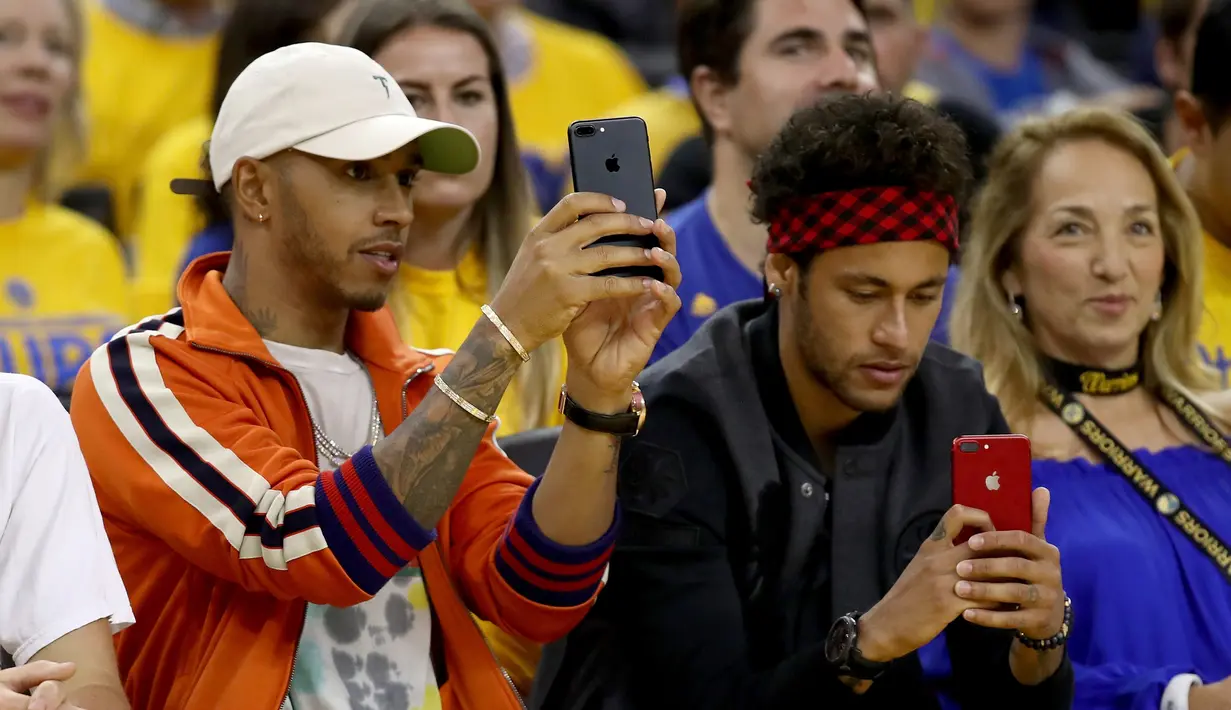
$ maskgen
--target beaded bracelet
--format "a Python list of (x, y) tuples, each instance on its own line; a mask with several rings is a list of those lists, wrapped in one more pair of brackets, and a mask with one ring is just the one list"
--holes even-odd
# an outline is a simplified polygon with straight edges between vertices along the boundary
[(1034, 639), (1020, 631), (1015, 631), (1015, 638), (1023, 645), (1035, 651), (1046, 651), (1066, 645), (1073, 620), (1072, 600), (1066, 596), (1064, 604), (1064, 616), (1060, 631), (1047, 639)]

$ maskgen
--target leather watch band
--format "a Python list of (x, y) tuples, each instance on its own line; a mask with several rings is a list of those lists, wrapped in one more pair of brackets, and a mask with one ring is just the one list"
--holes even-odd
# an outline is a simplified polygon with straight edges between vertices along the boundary
[(592, 431), (623, 437), (632, 437), (638, 434), (644, 422), (645, 414), (645, 404), (639, 385), (634, 381), (632, 391), (632, 402), (627, 412), (616, 414), (601, 414), (583, 408), (569, 396), (565, 387), (561, 387), (559, 410), (567, 420), (580, 427)]

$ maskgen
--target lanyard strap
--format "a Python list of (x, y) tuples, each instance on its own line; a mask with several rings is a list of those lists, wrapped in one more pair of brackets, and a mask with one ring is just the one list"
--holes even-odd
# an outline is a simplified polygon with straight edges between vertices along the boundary
[[(1119, 471), (1130, 485), (1152, 508), (1169, 521), (1205, 555), (1231, 584), (1231, 545), (1224, 541), (1189, 508), (1185, 505), (1178, 495), (1166, 487), (1138, 457), (1103, 426), (1073, 395), (1050, 384), (1043, 384), (1039, 398), (1067, 425)], [(1180, 393), (1170, 388), (1162, 388), (1162, 397), (1177, 413), (1182, 421), (1223, 460), (1231, 466), (1231, 442), (1214, 428), (1207, 418)]]

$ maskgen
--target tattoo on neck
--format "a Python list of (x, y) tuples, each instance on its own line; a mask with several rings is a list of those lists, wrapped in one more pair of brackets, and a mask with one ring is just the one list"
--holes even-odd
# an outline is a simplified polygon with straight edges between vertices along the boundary
[[(397, 429), (373, 448), (373, 454), (380, 470), (413, 518), (424, 528), (434, 528), (451, 504), (487, 429), (486, 424), (473, 417), (434, 387)], [(481, 318), (480, 325), (472, 331), (447, 368), (434, 375), (444, 378), (454, 392), (483, 412), (494, 412), (521, 362), (496, 329)]]
[(278, 321), (273, 309), (266, 307), (261, 307), (250, 309), (245, 308), (241, 305), (240, 310), (258, 333), (263, 337), (267, 337), (275, 331)]
[(249, 304), (246, 281), (248, 261), (246, 252), (237, 243), (229, 261), (223, 281), (225, 288), (242, 314), (262, 337), (268, 337), (277, 327), (277, 318), (273, 309), (268, 307), (253, 307)]

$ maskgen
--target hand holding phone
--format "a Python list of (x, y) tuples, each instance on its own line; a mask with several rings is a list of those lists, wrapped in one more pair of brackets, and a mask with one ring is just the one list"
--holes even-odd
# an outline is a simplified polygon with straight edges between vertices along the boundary
[[(639, 116), (574, 122), (569, 128), (568, 137), (573, 184), (576, 191), (605, 194), (625, 202), (627, 213), (653, 221), (658, 217), (647, 127)], [(650, 249), (659, 246), (659, 240), (652, 234), (625, 234), (600, 238), (589, 246), (604, 244)], [(595, 277), (608, 275), (648, 277), (661, 281), (665, 278), (662, 269), (656, 266), (613, 267), (594, 273)]]
[(957, 566), (959, 581), (954, 590), (958, 597), (975, 605), (963, 611), (963, 618), (972, 623), (992, 628), (1013, 629), (1031, 639), (1045, 640), (1064, 629), (1065, 600), (1058, 549), (1044, 539), (1051, 493), (1045, 488), (1032, 490), (1030, 440), (1024, 436), (1015, 434), (960, 437), (953, 441), (953, 497), (956, 504), (985, 511), (995, 529), (991, 532), (965, 530), (954, 540), (966, 542), (972, 556)]

